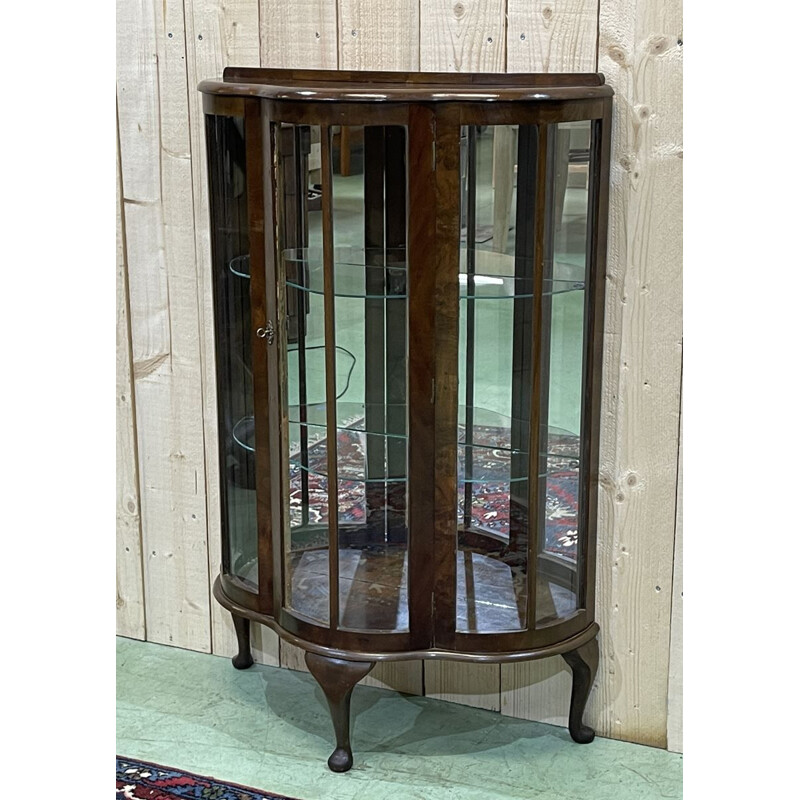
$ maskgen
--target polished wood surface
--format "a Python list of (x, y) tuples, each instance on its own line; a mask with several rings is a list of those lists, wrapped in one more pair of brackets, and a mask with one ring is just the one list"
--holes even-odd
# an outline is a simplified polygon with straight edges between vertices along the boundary
[[(263, 121), (259, 101), (250, 100), (245, 102), (244, 117), (248, 214), (249, 218), (250, 296), (252, 366), (254, 397), (267, 397), (269, 392), (267, 369), (267, 341), (256, 332), (265, 329), (268, 324), (266, 301), (268, 291), (265, 271), (266, 251), (265, 226), (265, 193), (263, 189), (264, 155), (264, 138)], [(258, 569), (259, 607), (266, 613), (273, 613), (274, 579), (273, 559), (271, 469), (270, 456), (274, 431), (269, 422), (269, 404), (263, 403), (254, 405), (256, 442), (255, 447), (256, 493), (258, 537)]]
[[(232, 613), (241, 615), (270, 628), (291, 645), (326, 656), (348, 660), (367, 660), (379, 662), (391, 662), (422, 659), (459, 661), (480, 664), (513, 663), (556, 656), (578, 648), (597, 635), (600, 627), (594, 622), (564, 637), (559, 628), (550, 641), (530, 649), (522, 649), (506, 652), (482, 651), (478, 645), (471, 650), (450, 650), (432, 647), (417, 649), (381, 649), (391, 646), (392, 640), (401, 641), (398, 637), (386, 633), (377, 637), (372, 633), (366, 635), (353, 634), (357, 646), (351, 649), (318, 643), (329, 629), (301, 622), (283, 612), (279, 619), (263, 614), (233, 600), (228, 590), (228, 576), (219, 575), (213, 584), (213, 595), (217, 602)], [(483, 635), (479, 640), (487, 639)]]
[(328, 703), (335, 733), (336, 747), (328, 760), (328, 767), (335, 772), (344, 772), (349, 770), (354, 762), (350, 742), (350, 706), (354, 685), (371, 671), (376, 663), (368, 661), (350, 661), (323, 656), (312, 652), (306, 652), (305, 657), (306, 665), (321, 687)]
[(595, 734), (594, 730), (583, 722), (583, 717), (586, 705), (597, 670), (599, 659), (599, 651), (597, 639), (593, 638), (580, 647), (564, 653), (563, 657), (572, 670), (573, 674), (573, 681), (569, 717), (569, 729), (571, 737), (578, 743), (584, 744), (593, 741)]
[[(306, 662), (327, 695), (338, 743), (328, 765), (339, 772), (350, 768), (349, 703), (353, 685), (377, 662), (430, 657), (494, 664), (563, 654), (574, 674), (569, 730), (576, 741), (589, 742), (594, 734), (581, 720), (597, 665), (593, 578), (596, 519), (596, 480), (603, 289), (601, 249), (604, 245), (611, 93), (600, 75), (444, 75), (436, 73), (327, 74), (315, 71), (229, 69), (222, 82), (203, 82), (207, 110), (226, 109), (229, 97), (242, 102), (252, 153), (250, 235), (256, 239), (253, 323), (276, 324), (277, 353), (259, 362), (254, 394), (258, 411), (259, 493), (271, 495), (259, 515), (259, 603), (254, 603), (247, 576), (234, 576), (226, 563), (213, 594), (234, 615), (239, 642), (238, 662), (245, 667), (249, 656), (248, 630), (240, 619), (259, 621), (307, 651)], [(458, 501), (460, 335), (469, 350), (476, 345), (472, 302), (461, 308), (462, 221), (466, 219), (466, 277), (475, 272), (475, 200), (462, 217), (462, 134), (468, 130), (468, 197), (476, 194), (474, 152), (477, 125), (524, 126), (518, 138), (526, 156), (516, 161), (531, 179), (517, 186), (516, 249), (509, 259), (533, 300), (528, 314), (515, 306), (514, 375), (526, 384), (513, 395), (517, 414), (527, 420), (518, 448), (528, 462), (517, 467), (532, 478), (514, 496), (519, 517), (508, 545), (474, 528), (468, 509), (462, 525), (454, 512)], [(378, 271), (365, 281), (363, 314), (368, 367), (364, 379), (368, 432), (388, 439), (377, 451), (373, 442), (367, 462), (406, 480), (402, 524), (388, 531), (388, 486), (377, 483), (367, 491), (367, 523), (355, 525), (329, 513), (323, 526), (310, 526), (309, 451), (305, 365), (305, 305), (287, 311), (285, 249), (309, 247), (306, 155), (309, 125), (319, 126), (321, 141), (321, 229), (324, 319), (326, 480), (327, 509), (339, 508), (341, 475), (337, 383), (337, 280), (334, 244), (332, 141), (335, 125), (344, 141), (350, 126), (364, 125), (364, 265)], [(567, 185), (555, 179), (559, 151), (555, 124), (589, 120), (595, 132), (588, 192), (587, 287), (584, 311), (582, 449), (579, 549), (576, 562), (542, 553), (548, 449), (542, 437), (548, 421), (550, 294), (544, 286), (552, 277), (554, 223)], [(287, 394), (265, 385), (285, 381), (288, 343), (297, 344), (300, 380), (301, 524), (290, 529)], [(396, 263), (405, 271), (406, 315), (384, 306), (390, 265), (387, 248), (401, 253)], [(389, 455), (389, 417), (368, 409), (388, 405), (405, 409), (408, 430)], [(292, 530), (328, 541), (297, 545)], [(464, 504), (471, 506), (471, 488), (464, 484)], [(264, 347), (261, 327), (253, 351)], [(466, 484), (473, 479), (465, 453)], [(465, 313), (466, 334), (458, 331)]]
[(396, 102), (539, 101), (610, 97), (614, 92), (605, 85), (603, 76), (597, 73), (531, 74), (496, 73), (380, 72), (353, 72), (343, 71), (242, 68), (228, 67), (221, 81), (203, 81), (198, 88), (205, 94), (247, 96), (286, 100), (368, 103)]
[(233, 621), (237, 639), (238, 647), (238, 652), (232, 659), (232, 663), (235, 668), (240, 670), (249, 668), (254, 663), (251, 651), (251, 620), (247, 617), (236, 614), (232, 614)]
[[(604, 117), (594, 125), (598, 133), (591, 187), (595, 195), (606, 188), (607, 163), (597, 156), (607, 153), (610, 99), (587, 99), (587, 89), (603, 86), (602, 76), (546, 76), (502, 76), (511, 85), (577, 85), (584, 93), (572, 102), (554, 106), (545, 91), (538, 102), (418, 104), (369, 106), (374, 118), (364, 137), (370, 160), (365, 173), (365, 245), (382, 249), (388, 236), (399, 245), (405, 241), (405, 204), (382, 194), (403, 181), (402, 173), (388, 175), (389, 130), (375, 125), (402, 122), (407, 125), (408, 183), (408, 388), (408, 572), (407, 617), (382, 620), (372, 631), (340, 623), (340, 591), (324, 590), (328, 611), (296, 604), (286, 608), (287, 568), (294, 569), (294, 556), (275, 566), (274, 595), (280, 625), (298, 637), (309, 637), (322, 646), (355, 652), (377, 637), (387, 652), (431, 648), (507, 653), (551, 646), (560, 635), (566, 639), (588, 628), (594, 617), (593, 588), (578, 580), (581, 592), (572, 614), (537, 614), (538, 582), (569, 586), (572, 574), (568, 568), (560, 580), (558, 563), (537, 578), (536, 536), (528, 537), (527, 587), (514, 595), (524, 606), (521, 622), (484, 627), (459, 620), (457, 597), (464, 588), (464, 563), (457, 563), (456, 485), (454, 479), (457, 455), (460, 195), (459, 191), (460, 129), (480, 109), (491, 113), (498, 124), (512, 124), (517, 118), (536, 119), (536, 151), (529, 166), (535, 175), (531, 201), (518, 211), (533, 218), (533, 291), (538, 305), (533, 308), (530, 410), (529, 474), (541, 474), (538, 419), (546, 412), (547, 378), (540, 355), (548, 346), (542, 322), (544, 265), (548, 258), (545, 233), (551, 224), (553, 199), (548, 195), (547, 160), (553, 157), (552, 122), (561, 118), (568, 120), (587, 102), (584, 112)], [(261, 102), (264, 125), (282, 132), (280, 137), (261, 135), (271, 153), (254, 152), (254, 161), (265, 173), (265, 188), (274, 187), (273, 166), (287, 157), (276, 153), (282, 138), (291, 137), (292, 126), (266, 120), (288, 116), (300, 125), (322, 122), (322, 200), (328, 436), (328, 506), (337, 505), (335, 344), (331, 140), (331, 123), (364, 106), (350, 102), (320, 104), (307, 94), (302, 102), (244, 99), (244, 109)], [(591, 388), (585, 450), (596, 457), (598, 380), (597, 341), (600, 330), (603, 280), (591, 280), (587, 341), (594, 357), (586, 360), (584, 385)], [(282, 460), (285, 464), (286, 420), (280, 398), (270, 394), (269, 413), (276, 443), (263, 472), (272, 474), (270, 494), (285, 494)], [(596, 251), (603, 242), (602, 203), (592, 201), (588, 266), (594, 275), (602, 256)], [(339, 535), (335, 514), (329, 523), (328, 578), (331, 586), (339, 585)], [(592, 541), (590, 503), (582, 505), (584, 537), (579, 557), (584, 580), (594, 573), (586, 540)], [(274, 265), (283, 243), (274, 242), (265, 264), (278, 289), (274, 314), (281, 318), (283, 280)], [(397, 85), (432, 86), (439, 76), (391, 74), (381, 78)], [(276, 186), (268, 203), (275, 235), (281, 236), (282, 191)], [(542, 514), (544, 483), (532, 480), (524, 503)], [(329, 76), (310, 71), (296, 77), (298, 87), (324, 78), (331, 84), (347, 83), (348, 75)], [(235, 602), (253, 607), (241, 583), (225, 575), (225, 585)], [(387, 349), (383, 315), (367, 338), (369, 348)], [(278, 325), (278, 358), (272, 361), (272, 374), (281, 382), (284, 325)], [(282, 502), (272, 504), (271, 526), (286, 526), (288, 506)], [(283, 71), (265, 71), (260, 78), (266, 82), (292, 76)], [(263, 555), (268, 557), (275, 535), (261, 534)], [(494, 85), (499, 76), (476, 77), (474, 85)], [(257, 233), (270, 239), (257, 217), (263, 211), (255, 200)], [(255, 139), (261, 120), (251, 113), (247, 116)], [(252, 77), (251, 71), (229, 71), (226, 79)], [(259, 299), (255, 305), (258, 320), (264, 315)], [(449, 75), (444, 84), (462, 85)], [(375, 401), (386, 402), (383, 388)], [(281, 549), (290, 552), (288, 540)]]

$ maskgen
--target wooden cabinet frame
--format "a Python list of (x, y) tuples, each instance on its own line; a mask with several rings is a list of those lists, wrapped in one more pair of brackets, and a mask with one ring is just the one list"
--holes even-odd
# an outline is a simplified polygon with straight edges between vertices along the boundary
[[(428, 658), (505, 662), (563, 654), (575, 674), (569, 729), (576, 741), (590, 741), (594, 734), (581, 721), (597, 662), (595, 580), (599, 426), (612, 91), (598, 74), (550, 75), (328, 72), (228, 68), (222, 80), (201, 83), (205, 114), (244, 119), (250, 268), (250, 311), (254, 421), (258, 580), (255, 585), (234, 574), (226, 561), (213, 589), (216, 599), (233, 614), (241, 649), (233, 663), (240, 668), (250, 665), (248, 619), (264, 624), (308, 653), (309, 666), (328, 696), (337, 734), (337, 748), (328, 764), (338, 772), (351, 767), (347, 711), (353, 684), (377, 661)], [(364, 148), (377, 153), (377, 126), (402, 126), (406, 129), (405, 158), (408, 179), (405, 192), (387, 200), (403, 213), (407, 264), (408, 631), (344, 630), (338, 603), (338, 514), (329, 515), (329, 618), (324, 626), (286, 607), (283, 531), (287, 529), (287, 411), (282, 400), (287, 338), (299, 324), (304, 310), (288, 311), (280, 243), (285, 200), (278, 184), (282, 126), (320, 126), (326, 359), (328, 363), (326, 394), (329, 431), (336, 431), (333, 353), (332, 126), (365, 126)], [(459, 269), (461, 193), (462, 126), (520, 125), (528, 157), (518, 168), (533, 176), (534, 191), (518, 199), (517, 213), (529, 220), (533, 312), (513, 349), (531, 348), (531, 386), (513, 401), (530, 407), (528, 452), (530, 476), (541, 475), (540, 413), (546, 406), (547, 368), (538, 358), (549, 340), (544, 285), (554, 202), (548, 182), (558, 150), (555, 124), (590, 120), (592, 145), (588, 163), (588, 214), (581, 411), (580, 538), (575, 569), (567, 576), (562, 559), (537, 551), (535, 532), (526, 535), (528, 556), (526, 625), (518, 631), (458, 632), (456, 622), (456, 554), (459, 525), (455, 515), (458, 406)], [(572, 580), (579, 595), (575, 612), (550, 624), (536, 625), (537, 564), (555, 582)], [(542, 482), (529, 478), (526, 496), (517, 500), (528, 509), (528, 524), (543, 511)], [(337, 504), (335, 446), (328, 476), (329, 509)], [(375, 172), (375, 185), (380, 187), (391, 165), (368, 158)], [(379, 229), (374, 238), (383, 243), (393, 236)], [(218, 156), (209, 140), (209, 165)], [(294, 158), (289, 169), (302, 170), (301, 160)], [(212, 221), (219, 201), (212, 191)]]

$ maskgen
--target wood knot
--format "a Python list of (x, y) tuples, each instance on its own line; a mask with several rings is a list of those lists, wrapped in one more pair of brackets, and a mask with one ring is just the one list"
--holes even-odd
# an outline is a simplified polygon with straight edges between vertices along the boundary
[(649, 52), (655, 55), (660, 55), (668, 49), (669, 45), (669, 40), (667, 36), (663, 35), (656, 35), (651, 37), (648, 43), (648, 48)]
[(545, 20), (548, 21), (552, 18), (553, 14), (553, 8), (549, 6), (545, 6), (542, 10), (542, 15)]
[(636, 106), (636, 112), (640, 120), (644, 121), (648, 119), (651, 115), (651, 110), (648, 106), (644, 105)]
[(458, 2), (454, 4), (453, 9), (454, 16), (458, 19), (462, 18), (465, 13), (465, 7), (462, 2)]
[(632, 168), (632, 161), (630, 157), (626, 155), (624, 155), (619, 158), (619, 164), (626, 172), (630, 172)]
[(627, 61), (627, 56), (623, 48), (617, 45), (613, 45), (608, 48), (608, 55), (612, 60), (621, 65), (625, 65)]

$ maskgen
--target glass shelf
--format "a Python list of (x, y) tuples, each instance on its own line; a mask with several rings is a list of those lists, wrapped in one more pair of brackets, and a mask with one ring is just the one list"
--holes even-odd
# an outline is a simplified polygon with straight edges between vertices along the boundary
[(235, 423), (231, 434), (234, 441), (237, 445), (247, 451), (255, 453), (255, 423), (254, 416), (247, 416), (240, 419)]
[[(375, 250), (375, 263), (365, 263), (373, 260), (372, 253), (363, 249), (346, 247), (334, 249), (334, 295), (338, 297), (393, 300), (406, 298), (406, 279), (405, 248)], [(466, 274), (465, 258), (462, 257), (462, 270), (459, 275), (459, 297), (463, 300), (509, 300), (529, 298), (533, 296), (529, 281), (516, 278), (514, 274), (516, 266), (514, 257), (477, 251), (481, 256), (475, 263), (485, 265), (486, 271), (477, 271), (471, 277)], [(284, 260), (287, 265), (287, 285), (297, 290), (320, 295), (324, 294), (324, 275), (322, 250), (318, 248), (284, 250)], [(559, 278), (543, 281), (543, 295), (547, 296), (585, 290), (584, 281), (562, 278), (557, 263), (555, 273)], [(383, 282), (388, 291), (378, 293), (368, 292), (365, 286)], [(501, 257), (488, 261), (484, 258), (486, 254)]]
[(235, 257), (228, 262), (228, 269), (235, 276), (250, 280), (250, 254)]
[[(406, 414), (406, 403), (394, 404), (388, 403), (372, 404), (340, 401), (336, 403), (338, 426), (338, 430), (345, 430), (358, 431), (367, 433), (366, 419), (374, 414), (380, 418), (393, 418), (399, 415), (404, 419)], [(327, 403), (322, 403), (305, 405), (306, 421), (300, 421), (300, 405), (290, 405), (288, 411), (288, 420), (290, 424), (302, 425), (311, 428), (327, 428)], [(381, 435), (404, 440), (408, 438), (405, 433), (399, 434), (380, 430)]]
[[(507, 484), (526, 481), (528, 454), (526, 449), (513, 448), (509, 441), (499, 440), (489, 444), (479, 443), (465, 444), (462, 440), (458, 445), (458, 485), (471, 484)], [(386, 452), (386, 444), (391, 438), (405, 440), (406, 436), (395, 436), (381, 432), (368, 432), (363, 429), (363, 420), (361, 429), (349, 425), (337, 427), (337, 467), (339, 480), (360, 483), (394, 483), (407, 481), (406, 472), (392, 476), (378, 464), (372, 476), (368, 476), (367, 441), (382, 443), (381, 452)], [(290, 445), (290, 464), (294, 473), (303, 472), (328, 479), (327, 441), (324, 425), (305, 425), (293, 422), (294, 431)], [(580, 468), (579, 448), (576, 436), (551, 428), (548, 438), (548, 445), (540, 454), (547, 459), (547, 470), (538, 476), (543, 478), (563, 470), (575, 471)], [(308, 456), (303, 459), (297, 430), (304, 427), (312, 428), (315, 434), (308, 437)], [(523, 475), (511, 476), (512, 460), (518, 459), (525, 466)], [(472, 474), (468, 479), (464, 474), (467, 453), (472, 454)], [(459, 434), (463, 439), (464, 431), (459, 429)]]
[[(473, 433), (486, 436), (486, 441), (475, 441), (467, 446), (464, 440), (465, 432), (460, 424), (458, 446), (459, 452), (469, 449), (474, 453), (497, 453), (507, 457), (514, 455), (527, 457), (527, 449), (513, 448), (506, 437), (496, 435), (494, 440), (476, 424)], [(338, 403), (338, 409), (357, 418), (355, 422), (347, 422), (337, 426), (337, 434), (352, 434), (360, 439), (372, 438), (407, 440), (407, 435), (378, 431), (371, 432), (366, 430), (363, 404), (350, 404)], [(551, 427), (548, 431), (548, 446), (541, 455), (551, 458), (570, 459), (577, 466), (580, 460), (578, 436), (562, 429)], [(297, 418), (297, 407), (290, 407), (289, 422), (291, 426), (303, 427), (314, 430), (309, 439), (309, 449), (317, 446), (326, 447), (325, 432), (327, 428), (325, 403), (307, 408), (309, 416), (307, 422), (300, 422)], [(238, 420), (233, 427), (232, 438), (237, 445), (251, 452), (255, 452), (255, 424), (253, 416), (247, 416)], [(293, 442), (289, 449), (293, 452), (291, 463), (298, 467), (302, 466), (299, 462), (299, 444)], [(509, 422), (508, 418), (483, 409), (476, 409), (476, 419), (479, 412), (486, 415), (504, 419)], [(323, 476), (327, 475), (326, 470), (308, 470)], [(390, 478), (387, 480), (405, 480), (405, 478)], [(399, 405), (395, 408), (406, 408)]]

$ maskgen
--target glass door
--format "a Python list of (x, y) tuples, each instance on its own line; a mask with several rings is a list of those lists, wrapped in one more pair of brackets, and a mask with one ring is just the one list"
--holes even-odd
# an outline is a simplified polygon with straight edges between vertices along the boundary
[(409, 631), (408, 588), (407, 455), (408, 444), (407, 383), (406, 202), (406, 129), (402, 126), (365, 126), (353, 127), (274, 124), (278, 173), (279, 279), (286, 333), (283, 343), (283, 407), (287, 410), (283, 443), (284, 526), (283, 535), (284, 582), (283, 607), (297, 620), (337, 630), (400, 633)]

